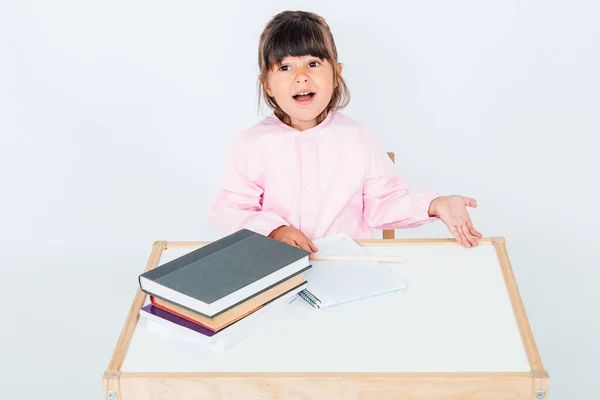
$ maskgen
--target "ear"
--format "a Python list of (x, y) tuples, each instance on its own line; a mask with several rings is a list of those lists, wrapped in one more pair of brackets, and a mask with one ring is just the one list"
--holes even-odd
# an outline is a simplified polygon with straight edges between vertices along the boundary
[(337, 66), (337, 71), (338, 81), (334, 83), (336, 88), (339, 84), (339, 78), (341, 77), (342, 73), (343, 66), (342, 63), (338, 63)]
[(273, 97), (273, 94), (269, 84), (268, 77), (266, 80), (265, 78), (263, 85), (265, 89), (266, 93), (267, 91), (268, 96)]

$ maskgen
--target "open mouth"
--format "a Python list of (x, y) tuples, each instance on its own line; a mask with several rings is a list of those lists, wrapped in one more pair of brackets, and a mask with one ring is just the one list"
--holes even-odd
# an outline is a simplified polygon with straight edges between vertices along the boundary
[(315, 93), (313, 92), (303, 92), (295, 95), (293, 97), (296, 102), (300, 104), (307, 104), (311, 102), (315, 95)]

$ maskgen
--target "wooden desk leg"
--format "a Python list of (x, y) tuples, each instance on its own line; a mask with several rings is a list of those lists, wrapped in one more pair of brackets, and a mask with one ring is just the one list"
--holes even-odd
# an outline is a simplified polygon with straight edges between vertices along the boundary
[(532, 380), (532, 399), (540, 399), (549, 400), (549, 373), (545, 370), (533, 370), (531, 374)]
[(119, 382), (121, 372), (113, 370), (111, 371), (106, 371), (103, 377), (103, 386), (104, 400), (119, 400), (121, 396), (120, 395), (121, 392)]
[[(138, 288), (119, 338), (117, 343), (107, 370), (103, 376), (104, 400), (121, 400), (120, 380), (121, 376), (120, 370), (135, 329), (139, 315), (139, 311), (145, 299), (145, 294)], [(167, 241), (156, 241), (153, 245), (152, 251), (146, 265), (144, 272), (154, 268), (158, 265), (163, 250), (166, 249)]]

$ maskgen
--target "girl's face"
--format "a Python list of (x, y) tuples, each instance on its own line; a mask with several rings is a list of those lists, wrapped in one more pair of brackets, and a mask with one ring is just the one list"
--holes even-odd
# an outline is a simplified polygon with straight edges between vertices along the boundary
[[(317, 57), (311, 56), (294, 57), (288, 56), (283, 59), (280, 66), (276, 66), (269, 72), (265, 88), (269, 96), (274, 97), (276, 102), (285, 113), (290, 116), (292, 124), (296, 129), (305, 130), (317, 126), (316, 118), (325, 110), (331, 99), (333, 91), (337, 84), (333, 79), (333, 66), (326, 60), (322, 60)], [(338, 75), (341, 75), (342, 65), (338, 63)]]

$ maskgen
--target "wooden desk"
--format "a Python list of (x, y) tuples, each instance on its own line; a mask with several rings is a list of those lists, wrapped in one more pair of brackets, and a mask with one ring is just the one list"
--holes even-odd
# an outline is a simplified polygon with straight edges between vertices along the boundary
[[(216, 352), (199, 344), (167, 339), (150, 333), (138, 317), (139, 308), (148, 302), (147, 296), (138, 290), (103, 380), (105, 398), (121, 400), (164, 399), (327, 399), (548, 399), (549, 377), (542, 364), (517, 287), (503, 238), (480, 239), (481, 246), (466, 249), (450, 239), (367, 240), (359, 242), (369, 253), (379, 255), (403, 255), (407, 260), (402, 264), (389, 264), (407, 283), (407, 290), (325, 310), (312, 309), (305, 301), (293, 301), (283, 319), (272, 323), (259, 335), (249, 337), (227, 352)], [(163, 242), (155, 242), (146, 267), (146, 271), (201, 246), (208, 242)]]

